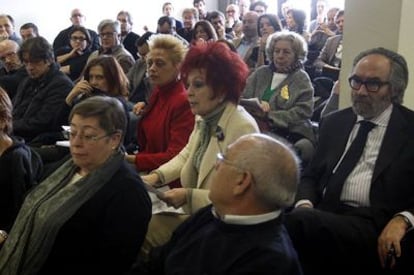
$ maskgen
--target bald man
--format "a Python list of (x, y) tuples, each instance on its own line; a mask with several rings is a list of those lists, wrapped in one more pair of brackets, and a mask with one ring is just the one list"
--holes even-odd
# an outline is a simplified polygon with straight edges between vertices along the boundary
[(240, 138), (228, 147), (225, 154), (217, 154), (216, 172), (211, 181), (209, 197), (213, 204), (202, 209), (178, 228), (173, 235), (171, 239), (161, 250), (160, 257), (154, 262), (154, 268), (161, 269), (167, 274), (302, 274), (296, 253), (292, 246), (290, 239), (282, 222), (282, 210), (291, 205), (294, 199), (299, 178), (298, 160), (292, 151), (284, 144), (268, 136), (261, 134), (249, 134)]

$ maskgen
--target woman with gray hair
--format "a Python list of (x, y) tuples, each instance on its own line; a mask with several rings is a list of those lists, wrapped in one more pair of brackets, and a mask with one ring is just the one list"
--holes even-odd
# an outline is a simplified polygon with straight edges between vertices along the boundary
[(286, 139), (293, 144), (302, 160), (306, 163), (312, 157), (314, 149), (315, 138), (310, 119), (313, 112), (313, 87), (310, 78), (303, 69), (303, 64), (307, 51), (307, 45), (302, 36), (294, 32), (286, 31), (272, 33), (267, 42), (266, 49), (266, 53), (272, 63), (260, 67), (249, 76), (243, 95), (246, 99), (253, 98), (257, 98), (260, 106), (254, 111), (250, 109), (246, 106), (259, 122), (263, 131), (268, 131), (278, 135)]

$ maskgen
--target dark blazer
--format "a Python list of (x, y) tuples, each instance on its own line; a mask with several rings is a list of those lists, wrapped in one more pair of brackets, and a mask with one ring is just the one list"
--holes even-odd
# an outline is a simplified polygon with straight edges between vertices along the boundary
[(342, 39), (342, 34), (328, 38), (326, 41), (325, 45), (322, 49), (319, 56), (315, 62), (315, 67), (322, 69), (322, 67), (326, 64), (328, 64), (332, 66), (334, 65), (333, 63), (337, 49)]
[(136, 61), (138, 58), (137, 51), (138, 51), (135, 43), (136, 43), (140, 36), (137, 34), (131, 31), (132, 32), (129, 32), (123, 40), (122, 43), (127, 51), (129, 51)]
[[(408, 210), (414, 213), (414, 129), (414, 112), (400, 105), (395, 105), (384, 137), (374, 169), (369, 197), (371, 207), (356, 208), (355, 213), (373, 218), (379, 228), (382, 229), (392, 216), (401, 211)], [(313, 160), (304, 172), (297, 194), (297, 200), (309, 199), (317, 208), (322, 199), (323, 191), (335, 166), (343, 153), (350, 133), (356, 120), (356, 114), (349, 108), (329, 115), (321, 122), (319, 134), (319, 145)]]

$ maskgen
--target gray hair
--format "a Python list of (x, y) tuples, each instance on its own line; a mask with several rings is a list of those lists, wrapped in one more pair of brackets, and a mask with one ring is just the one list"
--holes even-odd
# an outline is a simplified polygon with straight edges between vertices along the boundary
[(381, 47), (377, 47), (363, 51), (356, 56), (353, 62), (354, 69), (356, 65), (360, 60), (369, 55), (377, 54), (386, 57), (391, 62), (390, 69), (390, 74), (389, 79), (390, 85), (392, 89), (391, 102), (398, 104), (402, 104), (405, 91), (407, 87), (409, 78), (409, 74), (407, 62), (403, 56), (395, 52), (385, 48)]
[(105, 19), (100, 22), (98, 26), (98, 33), (102, 32), (103, 29), (109, 26), (110, 27), (118, 34), (120, 34), (121, 33), (120, 22), (116, 20), (115, 21), (110, 19)]
[(267, 40), (266, 47), (266, 53), (269, 59), (269, 60), (273, 60), (275, 44), (279, 41), (287, 41), (291, 42), (293, 51), (294, 51), (296, 58), (295, 62), (299, 60), (303, 62), (306, 58), (307, 52), (307, 44), (304, 38), (299, 34), (295, 32), (289, 31), (279, 31), (281, 32), (276, 32), (269, 36)]
[(299, 180), (299, 160), (294, 151), (287, 146), (284, 142), (263, 134), (250, 134), (242, 137), (237, 141), (246, 140), (249, 142), (249, 146), (244, 150), (237, 152), (236, 157), (237, 166), (251, 173), (254, 179), (253, 190), (258, 202), (268, 209), (273, 210), (282, 209), (291, 206), (294, 201)]

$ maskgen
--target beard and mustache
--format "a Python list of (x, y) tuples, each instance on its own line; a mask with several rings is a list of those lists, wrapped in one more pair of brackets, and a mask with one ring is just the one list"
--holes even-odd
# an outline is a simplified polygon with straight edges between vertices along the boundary
[(387, 93), (383, 96), (373, 95), (358, 95), (353, 91), (351, 97), (352, 103), (352, 107), (355, 113), (361, 116), (365, 119), (370, 119), (375, 117), (381, 114), (392, 102), (391, 93)]

